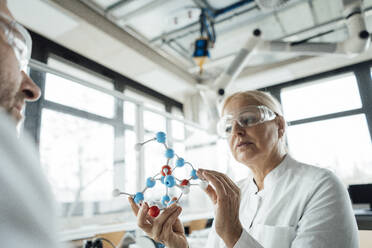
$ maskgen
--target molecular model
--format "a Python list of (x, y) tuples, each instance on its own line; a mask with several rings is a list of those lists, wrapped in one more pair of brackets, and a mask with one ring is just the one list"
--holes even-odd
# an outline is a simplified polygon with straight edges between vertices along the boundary
[[(166, 144), (166, 134), (163, 132), (157, 132), (156, 137), (141, 143), (136, 143), (135, 148), (138, 152), (143, 145), (152, 141), (156, 141), (161, 144), (163, 144), (165, 148), (165, 152), (164, 154), (167, 160), (166, 165), (162, 166), (160, 172), (153, 176), (146, 179), (146, 187), (140, 192), (133, 194), (122, 192), (118, 189), (113, 190), (113, 196), (117, 197), (123, 194), (131, 196), (136, 204), (141, 204), (144, 200), (144, 194), (146, 190), (154, 187), (157, 181), (159, 181), (165, 185), (165, 195), (159, 200), (160, 204), (151, 203), (148, 213), (150, 216), (155, 217), (159, 215), (160, 211), (164, 209), (168, 206), (180, 200), (182, 196), (188, 194), (190, 191), (190, 186), (194, 185), (198, 185), (204, 189), (208, 186), (208, 182), (200, 179), (199, 184), (193, 184), (189, 181), (193, 180), (197, 180), (198, 176), (196, 175), (196, 171), (192, 164), (186, 161), (181, 157), (176, 154), (173, 149), (169, 148)], [(186, 165), (191, 166), (191, 171), (190, 178), (181, 180), (174, 176), (174, 172), (177, 168), (181, 168), (185, 166)], [(168, 193), (169, 188), (175, 187), (181, 189), (181, 193), (175, 202), (171, 198)], [(176, 160), (174, 168), (171, 168), (170, 161), (176, 156)]]

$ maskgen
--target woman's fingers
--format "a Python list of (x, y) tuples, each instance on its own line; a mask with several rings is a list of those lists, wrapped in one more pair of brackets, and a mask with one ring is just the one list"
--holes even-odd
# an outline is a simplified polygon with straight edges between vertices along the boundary
[(155, 237), (159, 237), (162, 231), (163, 227), (164, 224), (169, 217), (176, 212), (178, 208), (181, 208), (176, 204), (172, 204), (171, 206), (167, 208), (156, 218), (155, 219), (153, 223), (153, 231), (152, 231)]
[(240, 194), (240, 190), (238, 186), (226, 175), (222, 173), (216, 171), (210, 170), (199, 169), (201, 175), (204, 172), (206, 172), (210, 174), (215, 176), (215, 177), (219, 178), (220, 181), (225, 185), (225, 189), (231, 188), (230, 189), (235, 193)]
[[(134, 201), (132, 197), (128, 197), (128, 200), (132, 209), (132, 210), (135, 215), (136, 216), (137, 216), (140, 208), (139, 207)], [(153, 221), (152, 217), (148, 215), (147, 215), (146, 219), (148, 223), (152, 223)]]
[(228, 191), (232, 191), (234, 193), (238, 195), (240, 195), (240, 189), (234, 184), (230, 178), (223, 174), (219, 173), (215, 175), (224, 185), (226, 190)]
[(152, 225), (148, 221), (148, 213), (149, 207), (147, 203), (143, 203), (140, 209), (139, 210), (137, 217), (137, 222), (138, 226), (146, 232), (149, 233), (151, 232)]
[(217, 176), (213, 174), (208, 172), (209, 171), (203, 171), (202, 173), (205, 179), (206, 179), (214, 186), (216, 194), (218, 198), (221, 197), (225, 197), (227, 194), (227, 192), (223, 183)]
[(163, 225), (162, 232), (162, 238), (163, 240), (167, 240), (169, 239), (169, 235), (176, 230), (173, 230), (173, 226), (178, 219), (178, 218), (182, 211), (182, 209), (181, 207), (177, 207), (175, 211), (168, 217)]
[(198, 176), (202, 179), (204, 179), (210, 182), (214, 187), (214, 188), (209, 185), (208, 186), (205, 190), (205, 191), (210, 198), (215, 205), (219, 199), (224, 199), (227, 197), (232, 196), (236, 196), (240, 197), (240, 190), (238, 186), (227, 176), (225, 174), (210, 170), (199, 169), (198, 172)]
[(230, 178), (226, 175), (225, 174), (221, 174), (224, 179), (228, 185), (232, 188), (234, 192), (239, 194), (240, 196), (240, 188), (233, 182), (231, 178)]
[(139, 208), (137, 204), (136, 204), (131, 196), (129, 196), (128, 199), (129, 202), (133, 212), (137, 217), (139, 209)]

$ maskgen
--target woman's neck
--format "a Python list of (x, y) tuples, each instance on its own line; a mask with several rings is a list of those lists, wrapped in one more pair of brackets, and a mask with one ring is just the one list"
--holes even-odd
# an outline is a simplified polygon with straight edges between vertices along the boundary
[(271, 154), (267, 157), (264, 159), (260, 159), (257, 163), (251, 164), (249, 166), (252, 171), (254, 176), (254, 180), (258, 188), (258, 192), (265, 188), (264, 187), (264, 180), (266, 176), (282, 162), (286, 154), (285, 152), (278, 152)]

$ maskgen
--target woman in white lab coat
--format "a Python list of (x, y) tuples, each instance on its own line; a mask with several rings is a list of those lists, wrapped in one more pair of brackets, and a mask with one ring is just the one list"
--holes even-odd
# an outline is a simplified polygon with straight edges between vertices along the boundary
[[(218, 127), (220, 134), (226, 137), (232, 153), (236, 160), (250, 168), (251, 174), (245, 179), (236, 184), (224, 174), (215, 171), (199, 169), (198, 173), (199, 177), (210, 182), (206, 192), (215, 206), (215, 217), (213, 225), (206, 247), (211, 248), (229, 247), (240, 248), (318, 248), (322, 247), (331, 248), (355, 248), (359, 247), (357, 227), (346, 189), (333, 173), (327, 170), (295, 161), (287, 152), (285, 136), (286, 126), (280, 105), (271, 95), (258, 91), (247, 91), (233, 94), (225, 100), (220, 121)], [(131, 201), (132, 208), (138, 216), (138, 225), (151, 237), (155, 240), (163, 243), (169, 248), (183, 248), (188, 246), (182, 227), (178, 217), (181, 212), (180, 207), (175, 205), (165, 211), (155, 219), (147, 216), (148, 205), (144, 203), (140, 209)]]

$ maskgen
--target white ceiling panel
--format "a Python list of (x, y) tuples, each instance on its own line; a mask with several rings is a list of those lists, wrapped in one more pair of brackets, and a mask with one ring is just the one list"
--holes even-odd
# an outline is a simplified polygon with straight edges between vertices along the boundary
[(183, 102), (185, 95), (189, 94), (197, 90), (192, 90), (184, 84), (180, 78), (170, 75), (166, 70), (159, 68), (133, 77), (136, 80), (153, 89), (155, 89), (161, 93), (179, 101)]
[(273, 40), (283, 36), (284, 34), (282, 28), (281, 28), (279, 23), (275, 17), (271, 15), (271, 16), (266, 17), (266, 18), (259, 22), (258, 26), (262, 32), (262, 35), (263, 39), (268, 40)]
[(174, 17), (174, 12), (186, 11), (187, 13), (187, 9), (196, 6), (190, 1), (169, 1), (167, 4), (158, 6), (149, 12), (143, 15), (136, 16), (129, 20), (128, 24), (143, 35), (150, 40), (153, 38), (158, 36), (165, 32), (172, 30), (174, 25), (172, 18)]
[(104, 33), (99, 31), (94, 27), (82, 21), (77, 27), (55, 38), (57, 41), (62, 43), (66, 46), (72, 48), (79, 53), (84, 53), (89, 54), (96, 59), (106, 57), (110, 54), (115, 52), (119, 49), (124, 49), (124, 45), (116, 40), (108, 36)]
[(239, 28), (231, 29), (230, 32), (226, 32), (222, 35), (217, 36), (217, 41), (213, 49), (210, 50), (212, 59), (215, 58), (222, 57), (228, 54), (235, 53), (244, 45), (248, 38), (252, 33), (255, 27), (255, 24), (254, 26), (250, 25), (244, 25), (246, 26), (242, 26)]
[(364, 0), (363, 3), (363, 4), (365, 8), (370, 7), (372, 6), (372, 0)]
[(338, 0), (313, 0), (312, 2), (317, 19), (320, 23), (334, 19), (339, 17), (342, 16), (343, 8), (343, 6), (342, 1)]
[(105, 9), (110, 6), (120, 1), (118, 0), (91, 0), (102, 8)]
[[(217, 35), (222, 33), (229, 32), (233, 29), (238, 29), (242, 27), (242, 26), (251, 25), (256, 25), (255, 17), (259, 16), (262, 12), (257, 9), (252, 9), (252, 10), (245, 12), (245, 13), (238, 16), (232, 16), (232, 18), (225, 20), (227, 21), (221, 22), (216, 24), (215, 27), (217, 34)], [(219, 19), (221, 18), (217, 18), (217, 23)]]
[(127, 3), (125, 3), (113, 10), (111, 13), (114, 17), (119, 18), (124, 16), (129, 13), (138, 9), (154, 1), (155, 0), (137, 0), (135, 1), (130, 1)]
[(52, 39), (64, 33), (77, 27), (79, 22), (59, 9), (50, 4), (40, 0), (12, 0), (8, 2), (8, 6), (10, 10), (18, 21), (23, 24), (30, 29), (35, 30), (39, 33), (47, 37)]
[(281, 22), (286, 33), (292, 33), (309, 27), (314, 26), (314, 20), (308, 3), (306, 2), (302, 2), (304, 3), (298, 4), (290, 8), (284, 9), (282, 11), (278, 12), (278, 18)]
[(337, 30), (329, 34), (322, 36), (320, 41), (323, 42), (341, 42), (347, 39), (348, 39), (348, 33), (346, 28), (342, 28), (342, 29)]
[(369, 33), (372, 33), (372, 15), (367, 16), (365, 17), (367, 29)]

